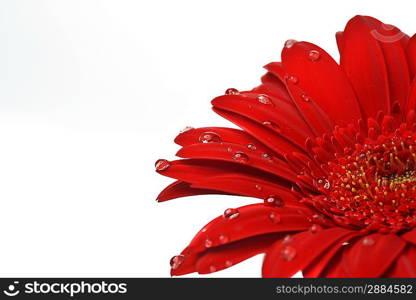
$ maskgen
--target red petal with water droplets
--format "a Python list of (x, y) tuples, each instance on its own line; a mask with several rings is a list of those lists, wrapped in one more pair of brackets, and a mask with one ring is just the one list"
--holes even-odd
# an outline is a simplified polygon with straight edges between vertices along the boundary
[(272, 234), (256, 236), (222, 246), (219, 246), (202, 253), (200, 257), (196, 262), (196, 271), (201, 274), (205, 274), (223, 270), (239, 263), (253, 256), (266, 252), (269, 247), (277, 240), (283, 237), (285, 235), (280, 233), (278, 234)]
[(234, 174), (232, 175), (222, 175), (214, 177), (211, 177), (197, 181), (191, 185), (194, 187), (199, 188), (207, 188), (211, 189), (215, 187), (217, 189), (231, 194), (235, 194), (264, 199), (270, 196), (277, 196), (283, 199), (287, 206), (289, 203), (299, 203), (293, 192), (288, 188), (274, 183), (250, 176), (242, 174)]
[(353, 238), (360, 234), (358, 233), (351, 233), (346, 236), (338, 241), (327, 250), (323, 255), (319, 257), (312, 263), (303, 271), (303, 276), (306, 278), (314, 278), (321, 277), (323, 271), (327, 268), (331, 268), (332, 261), (338, 252), (341, 251), (344, 246), (343, 244), (349, 241)]
[(268, 72), (261, 78), (262, 84), (259, 86), (253, 89), (253, 91), (268, 94), (280, 99), (289, 105), (290, 105), (294, 108), (296, 108), (290, 96), (284, 83), (279, 78), (272, 74), (273, 73)]
[(270, 155), (266, 158), (264, 156), (265, 153), (255, 153), (251, 151), (247, 151), (246, 147), (240, 145), (228, 143), (207, 143), (205, 144), (195, 144), (184, 147), (178, 151), (176, 155), (183, 158), (204, 159), (220, 160), (238, 164), (246, 165), (251, 167), (274, 174), (289, 181), (296, 181), (296, 176), (289, 168), (286, 162)]
[[(271, 96), (251, 93), (253, 94), (226, 95), (218, 97), (212, 100), (212, 104), (215, 108), (235, 113), (263, 125), (267, 122), (274, 126), (269, 126), (268, 128), (283, 136), (295, 144), (301, 149), (303, 147), (305, 139), (312, 134), (312, 133), (301, 118), (295, 109), (283, 101), (277, 98), (272, 98)], [(257, 97), (266, 97), (273, 104), (267, 105), (257, 101)]]
[[(270, 248), (266, 255), (263, 265), (262, 277), (291, 277), (297, 272), (306, 268), (318, 257), (328, 249), (332, 245), (345, 236), (351, 233), (351, 231), (343, 228), (329, 228), (313, 233), (309, 231), (300, 233), (293, 236), (293, 241), (286, 244), (284, 240), (278, 242)], [(291, 253), (287, 251), (293, 251)]]
[(401, 238), (393, 234), (385, 234), (375, 233), (363, 237), (355, 241), (349, 248), (344, 251), (341, 263), (346, 277), (379, 277), (385, 273), (385, 272), (401, 253), (406, 246), (406, 242)]
[(412, 245), (408, 245), (406, 248), (396, 260), (396, 262), (392, 268), (386, 275), (387, 277), (404, 278), (416, 278), (416, 247)]
[(251, 135), (255, 137), (275, 152), (279, 154), (283, 157), (286, 153), (290, 153), (296, 151), (303, 151), (282, 136), (271, 130), (265, 126), (251, 120), (240, 115), (220, 109), (214, 108), (213, 109), (216, 113), (232, 122), (238, 126), (243, 129)]
[(388, 76), (381, 47), (377, 41), (371, 33), (371, 28), (367, 20), (362, 16), (356, 16), (348, 22), (342, 36), (343, 42), (343, 46), (340, 52), (340, 65), (346, 73), (351, 83), (366, 117), (375, 117), (379, 111), (389, 112), (389, 91)]
[(266, 205), (262, 203), (249, 205), (237, 208), (238, 216), (231, 218), (227, 218), (220, 216), (208, 223), (194, 238), (188, 246), (188, 250), (194, 252), (199, 252), (207, 249), (206, 244), (207, 238), (210, 242), (209, 249), (223, 244), (220, 238), (221, 234), (227, 237), (227, 243), (229, 243), (250, 237), (260, 235), (271, 233), (301, 231), (309, 228), (310, 224), (304, 214), (310, 211), (306, 208), (275, 207)]
[[(297, 77), (299, 81), (296, 85), (308, 96), (312, 98), (315, 102), (332, 120), (334, 124), (344, 126), (350, 123), (354, 120), (361, 118), (361, 114), (359, 105), (347, 77), (330, 55), (316, 45), (305, 42), (297, 42), (292, 47), (283, 49), (282, 54), (282, 61), (283, 67), (288, 74)], [(301, 103), (297, 103), (298, 107), (303, 111), (303, 107), (307, 105), (304, 99), (300, 99)]]

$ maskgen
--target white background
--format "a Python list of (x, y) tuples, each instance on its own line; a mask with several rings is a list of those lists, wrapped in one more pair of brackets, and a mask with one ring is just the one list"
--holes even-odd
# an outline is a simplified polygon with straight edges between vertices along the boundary
[[(0, 276), (131, 276), (148, 277), (169, 276), (169, 258), (181, 251), (200, 228), (227, 208), (251, 203), (253, 199), (221, 196), (191, 197), (158, 204), (154, 201), (159, 191), (172, 181), (154, 173), (154, 161), (161, 157), (172, 159), (178, 148), (172, 140), (184, 126), (230, 125), (210, 110), (210, 99), (222, 93), (227, 88), (249, 89), (258, 84), (264, 63), (280, 60), (280, 50), (285, 40), (290, 38), (317, 43), (337, 57), (334, 33), (343, 29), (348, 19), (356, 14), (369, 14), (410, 33), (416, 30), (413, 1), (205, 1), (49, 1), (0, 1), (0, 10)], [(262, 256), (257, 257), (211, 276), (260, 276)]]

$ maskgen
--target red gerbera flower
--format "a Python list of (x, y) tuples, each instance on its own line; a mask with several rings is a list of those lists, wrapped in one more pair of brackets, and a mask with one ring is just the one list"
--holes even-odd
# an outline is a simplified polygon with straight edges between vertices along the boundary
[(240, 92), (232, 88), (212, 101), (214, 111), (239, 126), (242, 130), (214, 127), (190, 129), (180, 134), (174, 141), (182, 147), (176, 155), (185, 159), (173, 161), (160, 160), (155, 164), (158, 173), (178, 179), (159, 194), (158, 201), (164, 201), (179, 197), (203, 194), (241, 195), (263, 199), (260, 203), (226, 210), (223, 215), (213, 220), (200, 231), (182, 253), (171, 260), (172, 274), (179, 275), (193, 272), (208, 273), (227, 268), (259, 253), (266, 253), (261, 274), (266, 277), (289, 277), (301, 270), (305, 277), (416, 277), (416, 79), (416, 36), (410, 38), (395, 27), (366, 16), (356, 16), (348, 22), (344, 31), (336, 34), (340, 56), (340, 64), (336, 63), (324, 50), (308, 42), (287, 41), (281, 55), (281, 61), (268, 64), (261, 85), (249, 91)]

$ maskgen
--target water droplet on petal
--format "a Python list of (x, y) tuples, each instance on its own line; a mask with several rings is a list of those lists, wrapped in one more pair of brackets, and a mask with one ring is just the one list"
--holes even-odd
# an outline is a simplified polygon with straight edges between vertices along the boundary
[(222, 142), (221, 137), (217, 134), (213, 132), (205, 132), (200, 135), (199, 140), (202, 143), (218, 143)]
[(170, 162), (168, 160), (164, 159), (160, 159), (155, 162), (155, 167), (157, 171), (161, 171), (165, 170), (170, 167)]
[(185, 258), (185, 256), (183, 255), (176, 255), (171, 258), (170, 263), (171, 268), (174, 270), (178, 269), (183, 262), (184, 262)]
[(201, 229), (201, 232), (206, 232), (207, 231), (207, 227), (206, 229), (205, 227)]
[(281, 197), (272, 195), (270, 196), (269, 196), (265, 199), (264, 200), (265, 204), (267, 204), (273, 206), (282, 207), (284, 204), (284, 202)]
[(219, 236), (219, 240), (221, 244), (225, 244), (226, 243), (229, 241), (228, 237), (222, 234)]
[(296, 76), (290, 75), (285, 77), (286, 81), (291, 82), (289, 83), (297, 84), (299, 80), (298, 79)]
[(257, 149), (255, 145), (253, 144), (248, 144), (247, 147), (248, 149), (253, 150), (253, 151)]
[(366, 237), (362, 240), (362, 244), (365, 246), (371, 246), (375, 244), (374, 238), (373, 240), (371, 237)]
[(272, 223), (276, 224), (280, 223), (281, 219), (280, 215), (276, 213), (273, 213), (273, 212), (269, 214), (269, 219), (270, 219)]
[(249, 158), (245, 153), (241, 152), (236, 152), (233, 156), (232, 158), (236, 161), (242, 163), (246, 163), (249, 159)]
[(234, 264), (229, 260), (228, 260), (226, 261), (225, 262), (225, 267), (229, 268), (230, 267)]
[(289, 246), (287, 246), (283, 248), (281, 252), (283, 260), (290, 261), (294, 259), (296, 255), (296, 251), (293, 247)]
[(295, 44), (297, 43), (297, 40), (291, 39), (290, 39), (286, 41), (284, 45), (285, 48), (290, 48)]
[(215, 270), (217, 270), (215, 266), (211, 265), (209, 268), (209, 271), (212, 273), (217, 271)]
[(293, 239), (291, 235), (287, 235), (283, 238), (282, 242), (283, 244), (287, 244), (292, 242), (293, 240)]
[(263, 153), (262, 155), (262, 159), (263, 158), (269, 161), (272, 161), (272, 156), (267, 153)]
[(305, 102), (310, 102), (311, 101), (311, 97), (306, 94), (302, 94), (301, 97)]
[(237, 89), (233, 88), (229, 88), (225, 91), (225, 95), (234, 95), (239, 94), (239, 91)]
[(226, 219), (233, 219), (238, 217), (240, 213), (239, 213), (238, 209), (233, 208), (229, 208), (224, 211), (223, 216)]
[(308, 54), (308, 58), (312, 61), (316, 61), (319, 60), (321, 55), (319, 51), (315, 50), (310, 50)]
[(262, 186), (258, 184), (257, 185), (256, 183), (255, 188), (260, 191), (262, 190)]
[(273, 102), (270, 99), (267, 95), (259, 95), (257, 98), (258, 102), (262, 103), (262, 104), (274, 106)]
[(330, 182), (325, 178), (319, 178), (317, 181), (318, 188), (319, 187), (321, 187), (327, 190), (329, 190), (331, 185), (330, 186)]
[(183, 133), (193, 129), (195, 128), (191, 126), (188, 126), (184, 127), (181, 131), (180, 129), (180, 133)]
[(322, 231), (322, 227), (321, 226), (317, 224), (313, 224), (310, 228), (309, 231), (312, 233), (316, 233), (320, 231), (321, 229)]
[(343, 241), (342, 246), (346, 246), (350, 244), (349, 242), (344, 242)]
[(211, 247), (213, 243), (212, 244), (212, 239), (211, 241), (208, 237), (205, 241), (205, 243), (204, 243), (206, 248), (210, 248)]

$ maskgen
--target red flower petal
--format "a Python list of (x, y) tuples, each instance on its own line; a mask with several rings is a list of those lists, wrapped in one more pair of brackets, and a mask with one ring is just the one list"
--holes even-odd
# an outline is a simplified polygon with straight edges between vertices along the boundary
[(332, 261), (338, 252), (342, 250), (345, 245), (343, 244), (349, 241), (353, 238), (360, 234), (358, 233), (350, 233), (338, 241), (333, 245), (321, 256), (315, 259), (316, 260), (303, 270), (303, 276), (306, 278), (314, 278), (322, 276), (323, 271), (327, 268), (330, 268)]
[(309, 211), (306, 208), (298, 209), (286, 207), (275, 207), (266, 205), (262, 203), (244, 206), (236, 209), (236, 216), (229, 218), (220, 216), (208, 223), (194, 238), (188, 246), (188, 252), (198, 252), (224, 244), (224, 240), (221, 240), (221, 236), (225, 236), (228, 243), (244, 239), (250, 237), (269, 233), (284, 232), (301, 231), (310, 227), (310, 223), (305, 216), (301, 214)]
[(294, 108), (296, 108), (284, 83), (279, 78), (272, 74), (273, 73), (268, 72), (261, 78), (262, 84), (259, 86), (253, 89), (254, 92), (263, 93), (270, 95), (276, 98), (278, 98), (290, 105)]
[(385, 65), (383, 53), (380, 45), (371, 33), (371, 27), (365, 17), (361, 16), (356, 16), (347, 23), (345, 30), (342, 35), (343, 42), (343, 46), (340, 52), (340, 64), (346, 73), (355, 91), (363, 112), (366, 117), (375, 117), (379, 111), (388, 112), (390, 103), (389, 100), (389, 89), (387, 69)]
[(416, 247), (412, 245), (408, 245), (406, 248), (399, 257), (397, 257), (395, 264), (390, 272), (386, 273), (388, 277), (412, 278), (416, 278)]
[(416, 35), (413, 35), (409, 40), (408, 44), (406, 49), (408, 62), (410, 70), (411, 75), (411, 79), (414, 80), (414, 77), (416, 73)]
[(393, 234), (385, 234), (375, 233), (363, 237), (355, 241), (349, 248), (345, 249), (343, 255), (341, 263), (347, 277), (380, 277), (385, 272), (401, 253), (406, 246), (406, 242), (401, 238)]
[[(332, 120), (334, 124), (346, 126), (353, 120), (357, 120), (361, 118), (360, 108), (354, 93), (347, 78), (333, 58), (322, 49), (315, 45), (305, 42), (298, 42), (289, 48), (285, 47), (282, 52), (282, 62), (284, 70), (291, 76), (296, 76), (298, 80), (297, 86), (321, 108)], [(304, 108), (310, 103), (305, 102), (305, 99), (295, 99), (296, 103), (300, 110), (307, 112)]]
[(415, 229), (408, 231), (401, 235), (401, 239), (402, 238), (407, 241), (415, 245), (416, 245), (416, 229)]
[(256, 236), (222, 246), (219, 246), (204, 252), (200, 256), (195, 265), (197, 273), (204, 274), (211, 273), (225, 269), (237, 264), (255, 255), (266, 252), (269, 247), (277, 240), (285, 234), (277, 233), (279, 234), (271, 234)]
[(190, 183), (185, 182), (181, 181), (175, 181), (164, 189), (158, 196), (157, 199), (158, 202), (161, 202), (177, 198), (191, 196), (209, 194), (230, 194), (223, 191), (208, 189), (197, 188), (191, 187)]
[(199, 144), (204, 141), (207, 135), (210, 136), (210, 135), (215, 136), (222, 142), (237, 144), (242, 145), (246, 147), (250, 150), (254, 151), (254, 150), (266, 152), (271, 151), (271, 149), (264, 145), (259, 141), (242, 130), (230, 128), (216, 127), (205, 127), (201, 128), (191, 129), (181, 133), (175, 138), (175, 143), (182, 146), (186, 146), (194, 144)]
[[(299, 149), (303, 149), (305, 139), (312, 134), (312, 133), (303, 120), (299, 115), (297, 110), (285, 102), (280, 99), (271, 97), (272, 96), (250, 93), (252, 94), (244, 93), (246, 94), (220, 96), (212, 100), (212, 104), (215, 108), (235, 113), (265, 126), (271, 130), (276, 132), (276, 134), (281, 135), (288, 139), (299, 147)], [(264, 104), (258, 101), (259, 96), (267, 100), (268, 104)]]
[(184, 147), (178, 151), (176, 155), (180, 157), (198, 159), (208, 159), (226, 161), (247, 166), (271, 173), (290, 181), (296, 181), (296, 175), (289, 168), (287, 163), (267, 153), (249, 151), (246, 147), (240, 145), (228, 143), (207, 143), (205, 144), (196, 144)]
[(300, 114), (304, 119), (314, 134), (317, 136), (330, 132), (333, 126), (329, 118), (322, 109), (316, 104), (314, 99), (305, 93), (297, 86), (298, 82), (298, 78), (294, 76), (287, 74), (283, 68), (281, 63), (271, 63), (265, 66), (266, 69), (273, 74), (282, 78), (287, 78), (286, 82), (286, 86), (290, 93), (291, 97), (296, 105)]
[(285, 240), (279, 241), (272, 246), (267, 253), (263, 265), (263, 277), (291, 277), (297, 272), (306, 268), (318, 257), (332, 245), (342, 238), (351, 233), (351, 231), (343, 228), (330, 228), (314, 233), (310, 231), (300, 233), (293, 236), (293, 241), (285, 244)]
[(284, 137), (278, 134), (262, 124), (260, 124), (242, 116), (234, 113), (219, 109), (214, 107), (213, 109), (216, 113), (232, 122), (237, 125), (251, 135), (254, 136), (265, 145), (283, 157), (286, 153), (290, 153), (294, 151), (299, 151), (299, 147), (292, 144)]

